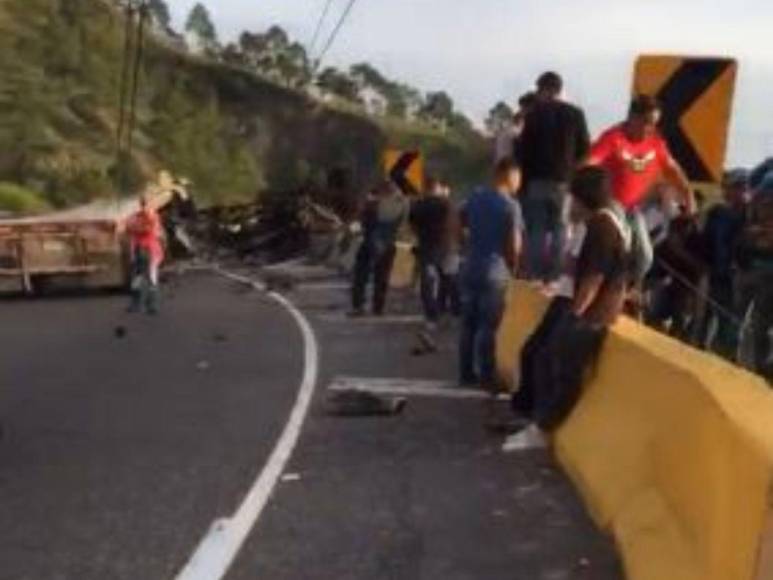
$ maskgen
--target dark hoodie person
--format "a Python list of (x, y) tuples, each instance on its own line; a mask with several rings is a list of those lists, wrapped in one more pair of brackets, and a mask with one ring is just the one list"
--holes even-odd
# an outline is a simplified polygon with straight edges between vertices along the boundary
[(608, 176), (602, 168), (589, 167), (579, 170), (570, 184), (575, 213), (584, 214), (586, 233), (576, 265), (573, 298), (556, 298), (522, 351), (520, 389), (512, 399), (515, 412), (528, 421), (526, 429), (509, 440), (505, 448), (516, 449), (543, 444), (542, 432), (556, 429), (571, 412), (580, 396), (587, 369), (593, 364), (599, 353), (609, 328), (622, 311), (631, 274), (630, 257), (632, 234), (621, 209), (614, 200)]

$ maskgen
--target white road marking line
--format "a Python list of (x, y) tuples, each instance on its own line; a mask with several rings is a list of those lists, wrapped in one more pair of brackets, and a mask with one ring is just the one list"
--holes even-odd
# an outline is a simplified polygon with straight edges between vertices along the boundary
[(413, 315), (394, 315), (374, 316), (352, 317), (348, 316), (344, 313), (337, 313), (335, 314), (322, 314), (315, 316), (320, 320), (326, 322), (344, 322), (358, 324), (388, 325), (393, 324), (406, 324), (423, 323), (425, 319), (421, 316)]
[[(263, 469), (236, 512), (231, 517), (218, 520), (214, 523), (188, 562), (175, 578), (179, 580), (221, 580), (229, 570), (245, 541), (259, 519), (295, 448), (311, 403), (317, 381), (319, 366), (319, 350), (317, 341), (309, 322), (295, 306), (280, 294), (271, 291), (268, 296), (277, 302), (291, 314), (301, 331), (304, 342), (304, 376), (293, 409), (283, 431)], [(246, 277), (214, 268), (217, 273), (229, 279), (249, 285), (258, 290), (264, 290), (265, 286)]]
[[(353, 390), (380, 395), (411, 396), (455, 399), (473, 399), (482, 400), (489, 399), (490, 395), (484, 391), (460, 387), (451, 382), (444, 381), (419, 380), (396, 378), (372, 378), (350, 377), (341, 376), (333, 379), (332, 383), (328, 386), (328, 390), (335, 392)], [(508, 394), (502, 394), (496, 398), (509, 398)]]

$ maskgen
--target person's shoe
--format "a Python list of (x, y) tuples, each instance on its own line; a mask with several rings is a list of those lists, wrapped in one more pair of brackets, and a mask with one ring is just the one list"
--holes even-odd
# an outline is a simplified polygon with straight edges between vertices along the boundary
[(347, 313), (347, 317), (352, 318), (361, 318), (365, 316), (365, 311), (361, 308), (356, 308), (351, 310)]
[(506, 453), (534, 450), (546, 449), (549, 445), (548, 439), (543, 431), (537, 425), (532, 423), (524, 429), (506, 439), (502, 447), (502, 451)]

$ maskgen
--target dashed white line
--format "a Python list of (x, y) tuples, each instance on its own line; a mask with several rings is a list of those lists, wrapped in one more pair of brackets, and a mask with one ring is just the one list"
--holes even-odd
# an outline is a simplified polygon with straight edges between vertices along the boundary
[[(221, 580), (228, 571), (250, 533), (257, 523), (295, 448), (311, 403), (318, 377), (319, 363), (319, 349), (313, 330), (304, 315), (290, 302), (280, 294), (271, 291), (268, 296), (277, 302), (291, 314), (301, 331), (304, 342), (304, 374), (300, 388), (288, 421), (266, 464), (236, 512), (231, 517), (217, 520), (213, 525), (187, 563), (175, 578), (179, 580)], [(215, 268), (216, 272), (228, 279), (249, 285), (258, 290), (265, 290), (263, 285), (246, 277)]]

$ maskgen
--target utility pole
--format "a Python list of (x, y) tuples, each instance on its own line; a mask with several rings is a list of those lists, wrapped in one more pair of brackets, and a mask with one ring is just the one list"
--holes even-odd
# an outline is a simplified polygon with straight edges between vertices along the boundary
[(136, 106), (139, 93), (144, 46), (145, 26), (149, 13), (148, 0), (124, 0), (122, 3), (125, 15), (125, 35), (120, 76), (118, 122), (116, 137), (116, 176), (119, 193), (127, 196), (130, 185), (128, 173), (132, 158), (136, 120)]

